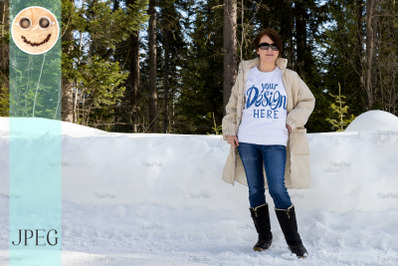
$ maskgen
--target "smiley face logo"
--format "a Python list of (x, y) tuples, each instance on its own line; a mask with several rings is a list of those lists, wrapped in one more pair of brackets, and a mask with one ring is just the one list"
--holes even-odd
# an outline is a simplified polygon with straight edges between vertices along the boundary
[(29, 54), (41, 54), (50, 50), (57, 42), (59, 34), (59, 25), (57, 20), (53, 13), (43, 7), (33, 6), (24, 9), (18, 13), (16, 17), (14, 18), (11, 31), (13, 39), (18, 48)]

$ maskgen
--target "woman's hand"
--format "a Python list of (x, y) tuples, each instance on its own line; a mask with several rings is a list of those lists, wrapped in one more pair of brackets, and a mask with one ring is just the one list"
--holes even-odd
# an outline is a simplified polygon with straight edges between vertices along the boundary
[(228, 144), (230, 144), (232, 147), (237, 148), (235, 147), (239, 146), (239, 144), (237, 136), (232, 135), (228, 135), (230, 136), (227, 136), (227, 140)]
[(286, 128), (287, 128), (289, 135), (292, 131), (292, 128), (287, 124), (286, 123)]

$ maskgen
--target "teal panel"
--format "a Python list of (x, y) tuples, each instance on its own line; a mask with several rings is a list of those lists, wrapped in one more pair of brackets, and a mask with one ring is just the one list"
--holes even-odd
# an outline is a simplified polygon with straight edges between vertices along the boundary
[[(61, 224), (61, 187), (62, 183), (61, 174), (61, 44), (60, 38), (49, 51), (39, 54), (29, 54), (19, 49), (12, 38), (10, 38), (10, 131), (16, 134), (10, 135), (9, 150), (9, 193), (14, 196), (9, 199), (9, 265), (50, 266), (61, 265)], [(38, 6), (48, 9), (57, 19), (60, 26), (61, 12), (61, 0), (31, 1), (10, 0), (10, 23), (12, 23), (17, 14), (26, 8)]]

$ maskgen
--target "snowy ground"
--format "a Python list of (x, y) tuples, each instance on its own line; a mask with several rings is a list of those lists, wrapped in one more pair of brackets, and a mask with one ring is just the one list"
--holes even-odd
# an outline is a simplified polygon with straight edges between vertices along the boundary
[[(274, 239), (270, 250), (260, 253), (251, 251), (257, 237), (249, 214), (247, 188), (239, 184), (232, 186), (222, 181), (221, 174), (230, 147), (218, 136), (142, 134), (113, 134), (63, 122), (62, 145), (63, 149), (62, 166), (63, 187), (62, 218), (62, 265), (275, 265), (397, 265), (398, 261), (398, 199), (397, 180), (398, 144), (397, 127), (382, 127), (376, 130), (331, 133), (309, 134), (313, 182), (310, 189), (289, 191), (296, 208), (300, 233), (310, 254), (306, 260), (300, 260), (289, 254), (272, 207), (273, 203), (268, 195)], [(0, 117), (0, 168), (2, 172), (0, 179), (0, 265), (8, 265), (8, 181), (3, 169), (7, 169), (8, 147), (8, 120)]]

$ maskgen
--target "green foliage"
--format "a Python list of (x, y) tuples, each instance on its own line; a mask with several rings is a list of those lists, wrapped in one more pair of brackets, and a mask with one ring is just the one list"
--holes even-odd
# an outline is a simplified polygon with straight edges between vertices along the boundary
[(137, 4), (133, 5), (127, 10), (120, 8), (116, 10), (111, 10), (111, 5), (114, 1), (104, 1), (92, 0), (88, 2), (88, 6), (85, 10), (84, 17), (85, 17), (84, 30), (90, 34), (92, 53), (105, 53), (116, 48), (116, 44), (127, 39), (130, 33), (141, 28), (141, 24), (147, 17), (144, 10), (140, 9), (146, 1), (142, 1)]
[[(118, 6), (119, 1), (110, 1), (88, 0), (76, 7), (72, 1), (62, 1), (63, 19), (63, 32), (67, 32), (62, 44), (63, 48), (62, 64), (64, 81), (72, 84), (74, 95), (76, 122), (82, 124), (109, 130), (113, 130), (115, 126), (117, 108), (125, 94), (125, 82), (128, 76), (129, 65), (125, 69), (126, 58), (121, 59), (121, 54), (115, 54), (122, 43), (127, 42), (130, 34), (143, 28), (143, 24), (147, 17), (145, 10), (148, 0), (136, 1), (127, 4), (122, 8)], [(129, 54), (129, 46), (122, 53)]]
[(344, 131), (344, 130), (355, 118), (353, 114), (350, 115), (348, 112), (349, 106), (346, 105), (346, 96), (342, 95), (341, 92), (341, 88), (340, 83), (338, 83), (339, 91), (339, 95), (334, 95), (330, 93), (329, 94), (329, 95), (336, 100), (330, 105), (330, 109), (334, 118), (327, 118), (326, 121), (327, 121), (331, 124), (333, 129), (339, 131)]
[[(328, 1), (328, 10), (327, 15), (331, 22), (326, 24), (322, 32), (323, 37), (318, 42), (324, 48), (320, 62), (324, 71), (324, 81), (326, 90), (333, 93), (338, 93), (329, 89), (335, 88), (338, 81), (346, 88), (347, 103), (349, 107), (349, 113), (357, 115), (369, 109), (382, 109), (397, 114), (398, 84), (398, 58), (397, 54), (398, 42), (397, 1), (377, 1), (377, 6), (372, 12), (376, 29), (375, 50), (372, 54), (372, 66), (367, 66), (367, 38), (366, 7), (368, 2), (360, 0), (356, 1), (340, 0), (338, 1)], [(367, 80), (371, 80), (370, 93), (372, 101), (368, 101), (367, 88), (366, 84)]]
[(77, 78), (78, 90), (80, 91), (81, 105), (81, 123), (88, 125), (102, 125), (102, 119), (110, 116), (114, 111), (115, 106), (121, 99), (126, 88), (121, 85), (127, 77), (128, 73), (122, 73), (118, 62), (108, 62), (98, 57), (94, 57), (91, 61), (86, 64), (80, 66), (79, 76)]
[[(243, 61), (257, 57), (252, 43), (256, 34), (263, 28), (272, 27), (281, 34), (284, 44), (283, 57), (288, 58), (288, 68), (296, 70), (312, 91), (316, 99), (316, 107), (307, 124), (309, 132), (337, 130), (343, 130), (355, 116), (366, 110), (366, 95), (362, 84), (366, 78), (365, 57), (366, 24), (365, 17), (367, 0), (350, 1), (346, 0), (262, 1), (238, 1), (237, 19), (238, 59), (242, 48)], [(71, 85), (74, 95), (75, 122), (114, 131), (145, 132), (150, 122), (148, 112), (148, 81), (149, 75), (147, 39), (145, 32), (148, 0), (85, 0), (82, 7), (82, 1), (62, 0), (62, 83)], [(168, 125), (167, 132), (205, 134), (211, 130), (213, 135), (221, 133), (221, 121), (223, 117), (222, 95), (223, 91), (223, 1), (166, 0), (157, 2), (157, 82), (159, 115), (157, 127), (162, 128), (165, 120)], [(397, 73), (397, 1), (378, 1), (378, 8), (374, 11), (379, 31), (376, 54), (378, 59), (374, 64), (374, 108), (386, 110), (397, 115)], [(30, 69), (42, 63), (26, 60), (24, 69), (16, 70), (16, 77), (23, 78), (20, 95), (10, 95), (11, 99), (40, 100), (54, 95), (49, 84), (42, 83), (36, 95), (36, 85)], [(132, 104), (132, 80), (128, 75), (132, 70), (133, 36), (140, 34), (140, 86)], [(8, 115), (8, 66), (3, 63), (0, 69), (0, 115)], [(49, 107), (38, 104), (36, 116), (46, 116), (58, 106)], [(31, 103), (18, 107), (27, 114), (32, 113)], [(8, 30), (2, 32), (0, 44), (8, 43)], [(164, 111), (165, 100), (169, 111)], [(337, 87), (338, 81), (345, 91)], [(304, 23), (304, 27), (297, 28)]]

